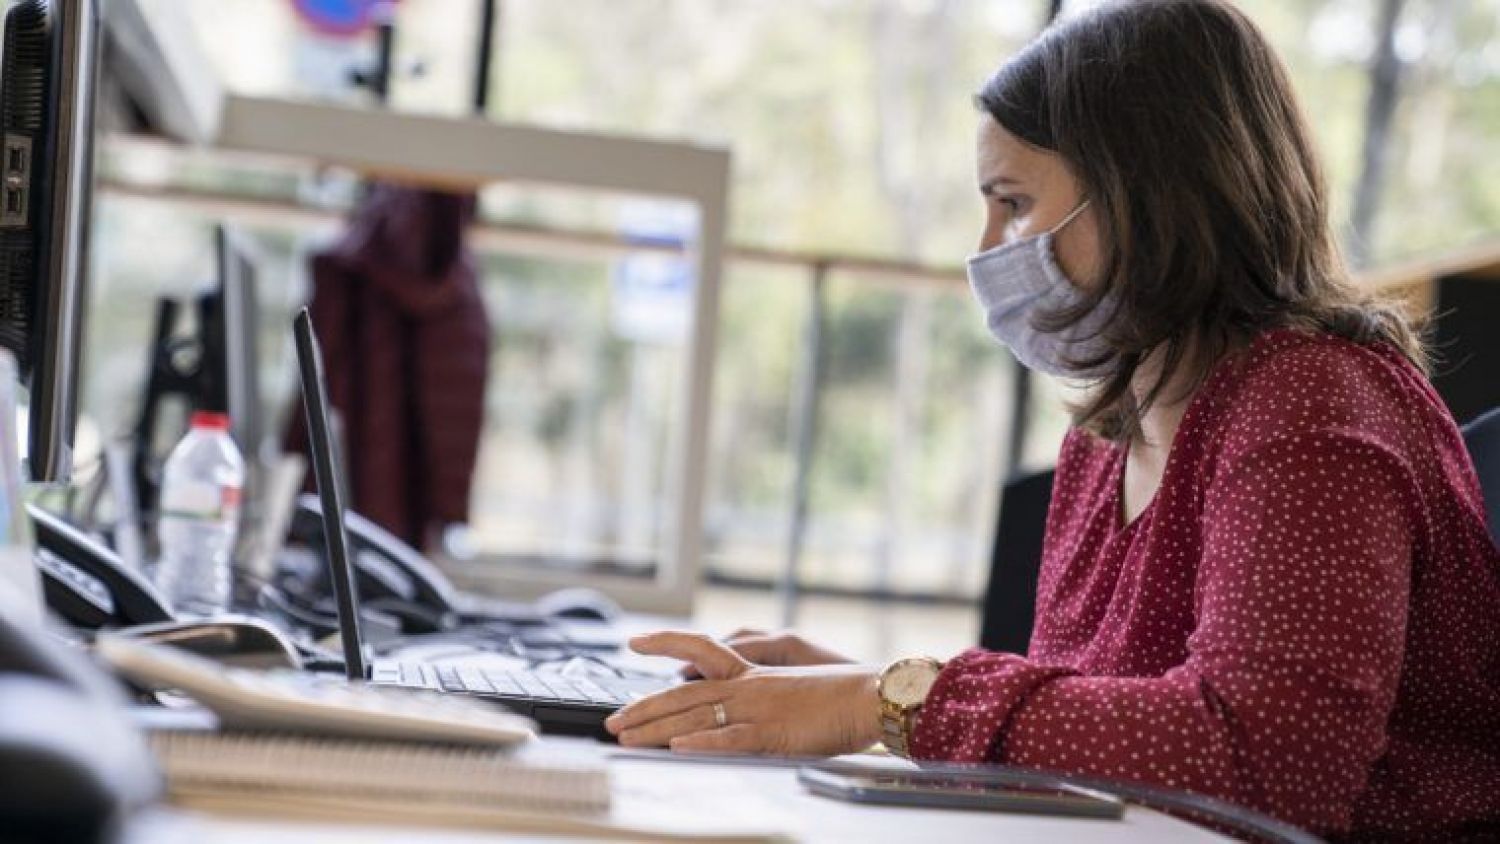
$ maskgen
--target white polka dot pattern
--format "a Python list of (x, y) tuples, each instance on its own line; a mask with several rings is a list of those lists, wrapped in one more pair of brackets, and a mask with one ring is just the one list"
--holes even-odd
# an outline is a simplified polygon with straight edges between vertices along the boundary
[(1222, 365), (1194, 396), (1173, 443), (1159, 492), (1135, 522), (1121, 524), (1124, 450), (1074, 430), (1063, 445), (1049, 514), (1034, 633), (1028, 657), (971, 649), (947, 665), (920, 716), (912, 747), (918, 758), (993, 761), (1143, 781), (1220, 796), (1334, 837), (1442, 840), (1485, 824), (1500, 831), (1500, 557), (1489, 537), (1477, 482), (1453, 420), (1426, 380), (1392, 348), (1361, 346), (1330, 336), (1276, 330)]

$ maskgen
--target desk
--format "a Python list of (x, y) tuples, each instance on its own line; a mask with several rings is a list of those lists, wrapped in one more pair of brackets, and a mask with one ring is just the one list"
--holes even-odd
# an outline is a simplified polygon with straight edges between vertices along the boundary
[[(617, 811), (628, 814), (646, 811), (663, 799), (694, 808), (706, 817), (741, 818), (761, 828), (780, 829), (796, 839), (810, 842), (931, 841), (1075, 842), (1081, 844), (1092, 842), (1221, 842), (1230, 840), (1169, 816), (1132, 806), (1121, 821), (1052, 818), (1011, 814), (926, 810), (852, 804), (814, 796), (802, 790), (791, 767), (753, 766), (615, 759), (611, 762)], [(154, 811), (127, 840), (130, 844), (192, 842), (208, 844), (378, 844), (382, 842), (432, 842), (436, 844), (465, 844), (501, 840), (550, 840), (480, 830), (366, 825), (210, 815), (168, 808)]]

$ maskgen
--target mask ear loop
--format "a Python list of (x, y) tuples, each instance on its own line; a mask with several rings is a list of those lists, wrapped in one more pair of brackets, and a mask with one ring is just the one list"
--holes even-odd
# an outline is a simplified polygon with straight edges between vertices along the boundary
[[(1047, 233), (1049, 238), (1054, 238), (1057, 233), (1073, 221), (1091, 204), (1091, 200), (1086, 198), (1079, 203), (1067, 216)], [(1111, 291), (1105, 295), (1084, 318), (1091, 318), (1102, 307), (1110, 307), (1107, 318), (1111, 318), (1118, 309), (1118, 300)], [(1059, 277), (1071, 284), (1056, 262), (1049, 249), (1044, 256), (1046, 261), (1055, 271)], [(1096, 339), (1103, 327), (1096, 325), (1087, 337), (1091, 339)]]
[(1060, 222), (1047, 232), (1048, 234), (1055, 235), (1069, 224), (1081, 214), (1091, 203), (1091, 199), (1084, 199)]

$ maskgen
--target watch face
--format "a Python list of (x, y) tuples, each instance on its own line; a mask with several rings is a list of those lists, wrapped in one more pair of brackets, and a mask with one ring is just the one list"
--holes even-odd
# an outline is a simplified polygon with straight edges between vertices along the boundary
[(892, 666), (884, 679), (881, 691), (884, 698), (892, 703), (903, 707), (920, 705), (924, 700), (938, 675), (938, 667), (929, 659), (910, 659), (899, 662)]

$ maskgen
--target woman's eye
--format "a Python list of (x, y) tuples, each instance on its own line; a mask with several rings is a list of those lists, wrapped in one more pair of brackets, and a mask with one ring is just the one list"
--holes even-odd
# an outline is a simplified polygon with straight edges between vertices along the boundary
[(1021, 202), (1017, 197), (1002, 196), (997, 198), (998, 203), (1012, 216), (1017, 215), (1021, 209)]

